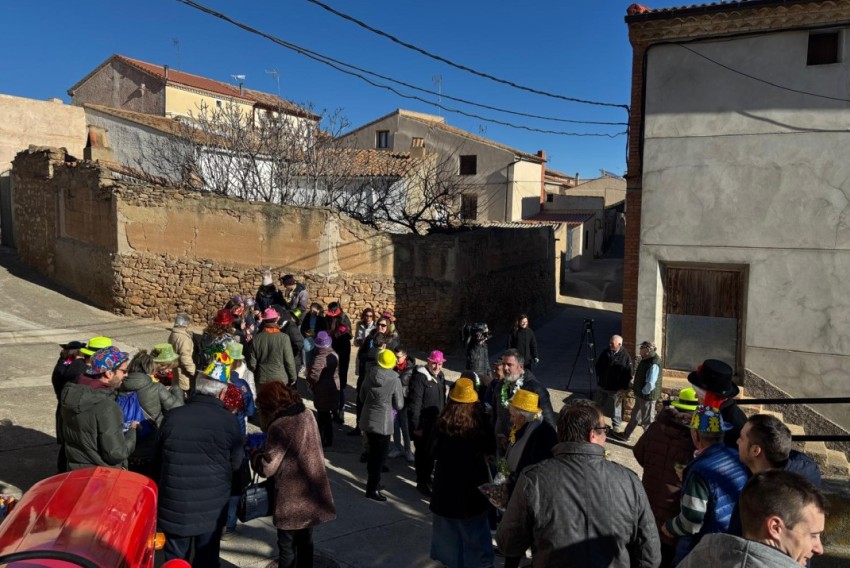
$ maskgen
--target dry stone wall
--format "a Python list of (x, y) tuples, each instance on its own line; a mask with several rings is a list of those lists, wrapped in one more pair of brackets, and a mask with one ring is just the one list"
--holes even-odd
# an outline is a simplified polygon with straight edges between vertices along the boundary
[[(64, 164), (62, 153), (43, 151), (20, 156), (16, 164), (16, 215), (28, 215), (41, 207), (45, 212), (36, 225), (19, 234), (21, 258), (50, 278), (90, 299), (95, 305), (126, 315), (171, 320), (177, 312), (188, 312), (198, 324), (206, 322), (233, 294), (254, 295), (267, 269), (276, 277), (290, 272), (307, 285), (312, 300), (324, 304), (338, 300), (354, 322), (364, 308), (389, 309), (396, 314), (403, 343), (414, 349), (449, 348), (459, 340), (462, 322), (484, 321), (504, 330), (519, 311), (538, 317), (553, 305), (555, 296), (554, 243), (551, 227), (484, 228), (424, 236), (383, 234), (330, 210), (286, 207), (158, 186), (131, 184), (113, 179), (110, 172), (89, 164)], [(73, 221), (76, 230), (63, 232), (56, 228)], [(59, 254), (76, 262), (57, 264)], [(79, 230), (93, 223), (97, 230)], [(97, 211), (98, 219), (91, 219), (92, 208)]]

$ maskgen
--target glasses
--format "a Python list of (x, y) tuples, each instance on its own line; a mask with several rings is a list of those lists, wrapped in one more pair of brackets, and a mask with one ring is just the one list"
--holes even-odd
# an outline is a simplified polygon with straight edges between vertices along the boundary
[(387, 324), (383, 323), (380, 323), (379, 325), (378, 323), (378, 327), (387, 327)]
[(601, 431), (607, 435), (612, 429), (612, 427), (607, 425), (603, 426), (599, 426), (593, 427), (593, 430), (600, 431)]

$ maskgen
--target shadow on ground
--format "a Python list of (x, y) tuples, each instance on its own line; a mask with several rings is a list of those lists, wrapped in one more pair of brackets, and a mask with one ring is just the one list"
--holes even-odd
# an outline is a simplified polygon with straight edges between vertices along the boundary
[(0, 493), (18, 494), (18, 490), (25, 491), (39, 481), (55, 474), (57, 458), (59, 447), (55, 438), (36, 430), (16, 425), (9, 420), (1, 420), (0, 425)]

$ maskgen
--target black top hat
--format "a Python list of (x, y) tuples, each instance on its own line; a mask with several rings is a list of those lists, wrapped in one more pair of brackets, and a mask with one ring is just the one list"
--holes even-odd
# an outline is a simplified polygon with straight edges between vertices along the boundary
[(75, 340), (64, 344), (60, 344), (61, 349), (80, 349), (86, 346), (85, 342)]
[(695, 386), (723, 398), (734, 398), (739, 392), (739, 387), (731, 380), (734, 372), (730, 366), (722, 361), (713, 359), (707, 359), (693, 372), (688, 375), (688, 381)]

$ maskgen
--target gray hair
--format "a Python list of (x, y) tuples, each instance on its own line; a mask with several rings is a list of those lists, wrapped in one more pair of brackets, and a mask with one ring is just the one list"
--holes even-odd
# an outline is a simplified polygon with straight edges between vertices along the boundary
[(195, 393), (214, 397), (218, 397), (222, 391), (226, 389), (227, 385), (226, 383), (209, 378), (199, 373), (196, 379)]
[(511, 348), (505, 351), (502, 355), (503, 360), (508, 357), (514, 357), (520, 366), (524, 367), (525, 360), (521, 353), (516, 349)]
[(174, 327), (188, 327), (191, 322), (190, 316), (185, 313), (180, 313), (176, 315), (174, 323)]
[(128, 366), (128, 373), (142, 373), (150, 376), (154, 371), (155, 367), (155, 363), (151, 354), (145, 350), (141, 350), (133, 357)]
[(523, 417), (527, 423), (533, 422), (541, 418), (541, 414), (534, 413), (527, 411), (523, 410), (513, 406), (509, 406), (509, 412), (514, 413), (518, 415)]

